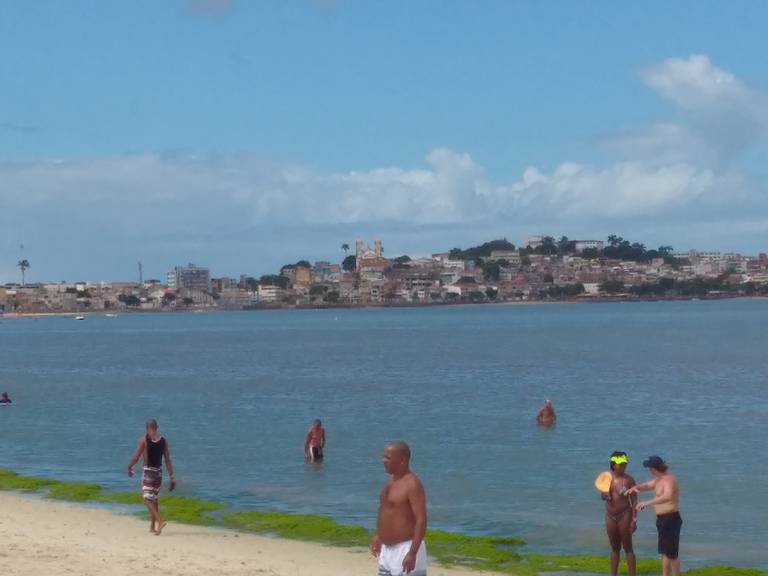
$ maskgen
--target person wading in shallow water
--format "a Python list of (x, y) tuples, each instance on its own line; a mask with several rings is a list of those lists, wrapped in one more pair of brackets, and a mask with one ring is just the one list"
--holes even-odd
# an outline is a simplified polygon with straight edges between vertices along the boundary
[(655, 497), (650, 500), (638, 503), (636, 507), (639, 512), (649, 506), (654, 506), (656, 514), (656, 523), (658, 534), (658, 551), (662, 559), (662, 576), (679, 576), (680, 572), (679, 547), (680, 532), (683, 521), (679, 512), (679, 485), (676, 477), (668, 472), (668, 466), (660, 456), (651, 456), (642, 463), (649, 470), (653, 477), (650, 481), (639, 484), (629, 490), (630, 495), (643, 491), (655, 490)]
[(550, 399), (546, 399), (543, 406), (542, 406), (537, 415), (537, 424), (548, 427), (553, 426), (556, 422), (557, 417), (553, 407)]
[(385, 448), (383, 458), (384, 468), (391, 476), (382, 489), (377, 519), (377, 531), (370, 544), (370, 551), (378, 560), (378, 576), (399, 576), (405, 574), (416, 576), (426, 576), (427, 566), (427, 558), (426, 547), (423, 541), (427, 525), (426, 502), (425, 492), (421, 481), (410, 469), (410, 449), (404, 441), (392, 442)]
[(633, 548), (632, 536), (637, 527), (636, 520), (636, 510), (637, 496), (629, 494), (629, 490), (636, 485), (634, 478), (624, 472), (629, 462), (626, 452), (614, 451), (610, 458), (610, 467), (612, 475), (610, 490), (602, 495), (606, 503), (605, 523), (611, 549), (610, 560), (611, 576), (617, 576), (619, 566), (621, 549), (624, 548), (626, 557), (629, 576), (636, 576), (636, 560)]
[(324, 450), (326, 439), (325, 430), (322, 425), (321, 420), (317, 419), (307, 432), (305, 439), (304, 448), (305, 458), (307, 462), (321, 462), (324, 457)]
[(137, 447), (128, 465), (128, 476), (134, 476), (133, 467), (143, 455), (143, 463), (142, 486), (143, 500), (150, 514), (150, 531), (159, 536), (167, 523), (160, 515), (158, 498), (162, 484), (162, 470), (163, 458), (170, 477), (170, 491), (174, 491), (176, 484), (168, 443), (158, 432), (158, 425), (156, 419), (149, 419), (146, 423), (146, 434), (139, 439)]

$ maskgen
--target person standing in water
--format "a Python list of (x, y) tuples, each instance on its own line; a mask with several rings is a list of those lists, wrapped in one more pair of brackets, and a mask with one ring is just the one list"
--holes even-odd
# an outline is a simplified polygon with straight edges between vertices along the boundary
[(554, 425), (556, 421), (557, 417), (553, 407), (550, 399), (546, 399), (543, 405), (539, 411), (536, 419), (538, 424), (549, 427)]
[(12, 404), (12, 401), (9, 396), (7, 392), (3, 392), (0, 396), (0, 404)]
[(629, 576), (636, 576), (636, 560), (633, 548), (632, 536), (637, 527), (636, 520), (636, 509), (637, 497), (629, 492), (636, 484), (633, 477), (625, 473), (629, 461), (626, 452), (614, 451), (610, 458), (610, 466), (612, 477), (610, 490), (602, 495), (606, 504), (605, 523), (611, 549), (610, 558), (611, 576), (617, 576), (620, 560), (621, 550), (623, 546), (626, 557)]
[(680, 533), (683, 521), (679, 512), (679, 485), (676, 477), (668, 472), (668, 466), (660, 456), (651, 456), (642, 463), (652, 474), (653, 478), (630, 489), (630, 495), (644, 491), (655, 490), (655, 498), (637, 504), (636, 508), (639, 512), (649, 506), (654, 506), (657, 518), (656, 523), (658, 534), (658, 551), (662, 559), (662, 576), (680, 576), (679, 545)]
[(324, 456), (324, 448), (326, 440), (325, 431), (320, 420), (317, 418), (307, 432), (305, 439), (304, 448), (305, 457), (308, 462), (312, 461), (319, 462), (323, 460)]
[(175, 489), (176, 483), (168, 443), (165, 438), (159, 435), (157, 421), (149, 418), (146, 422), (146, 434), (139, 439), (137, 447), (128, 465), (128, 476), (133, 477), (133, 467), (143, 455), (143, 464), (142, 485), (143, 501), (150, 514), (150, 531), (159, 536), (167, 523), (160, 515), (158, 498), (162, 484), (162, 471), (163, 459), (170, 477), (170, 492)]
[(420, 480), (410, 469), (410, 448), (405, 442), (397, 441), (389, 444), (384, 450), (383, 463), (386, 472), (391, 475), (381, 491), (377, 520), (377, 531), (372, 540), (369, 548), (372, 554), (378, 558), (378, 576), (397, 576), (408, 574), (415, 576), (426, 576), (427, 568), (427, 556), (424, 538), (427, 524), (426, 501), (424, 488)]

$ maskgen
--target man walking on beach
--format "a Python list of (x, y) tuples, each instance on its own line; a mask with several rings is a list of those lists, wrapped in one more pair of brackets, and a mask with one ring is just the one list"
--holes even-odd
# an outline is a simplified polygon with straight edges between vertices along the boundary
[(626, 491), (629, 495), (644, 491), (655, 490), (655, 498), (637, 504), (637, 511), (642, 510), (649, 506), (654, 506), (657, 517), (656, 523), (658, 534), (658, 551), (662, 558), (662, 576), (679, 576), (680, 572), (679, 547), (680, 530), (683, 522), (679, 512), (679, 486), (676, 477), (668, 472), (668, 466), (660, 456), (651, 456), (642, 463), (649, 470), (653, 477), (650, 481), (635, 486)]
[(391, 442), (385, 449), (383, 457), (384, 469), (392, 476), (385, 484), (381, 492), (377, 520), (377, 531), (369, 547), (372, 554), (378, 558), (378, 576), (399, 576), (405, 574), (411, 574), (415, 576), (426, 576), (427, 564), (426, 546), (423, 540), (425, 534), (427, 522), (425, 491), (420, 480), (410, 469), (410, 448), (404, 441)]
[(308, 462), (311, 461), (318, 462), (322, 461), (324, 457), (325, 435), (325, 431), (320, 420), (317, 418), (307, 432), (305, 439), (304, 448), (305, 458)]
[(150, 514), (150, 531), (159, 536), (167, 523), (160, 515), (158, 498), (162, 484), (162, 466), (164, 458), (170, 477), (170, 491), (174, 491), (176, 483), (168, 444), (164, 437), (160, 436), (158, 432), (158, 425), (156, 419), (148, 419), (146, 423), (146, 434), (139, 439), (137, 448), (128, 464), (128, 476), (134, 476), (133, 467), (143, 455), (143, 463), (142, 486), (143, 500)]

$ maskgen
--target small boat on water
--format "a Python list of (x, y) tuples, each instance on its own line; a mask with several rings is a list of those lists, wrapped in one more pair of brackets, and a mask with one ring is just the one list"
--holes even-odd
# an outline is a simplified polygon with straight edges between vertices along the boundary
[(74, 317), (75, 320), (84, 320), (85, 318), (85, 316), (79, 315)]
[(108, 318), (113, 318), (117, 317), (117, 314), (109, 313), (105, 315)]

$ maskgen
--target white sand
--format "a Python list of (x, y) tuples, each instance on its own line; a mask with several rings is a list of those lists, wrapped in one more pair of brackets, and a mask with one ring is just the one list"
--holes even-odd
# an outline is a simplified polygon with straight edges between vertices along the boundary
[[(148, 522), (131, 515), (66, 503), (54, 502), (12, 493), (0, 493), (0, 574), (11, 576), (55, 576), (64, 575), (87, 576), (134, 576), (138, 574), (164, 576), (217, 576), (267, 574), (279, 576), (332, 576), (376, 574), (376, 560), (365, 552), (334, 548), (311, 543), (275, 539), (220, 529), (190, 526), (170, 523), (160, 537), (148, 532)], [(480, 573), (441, 568), (432, 564), (429, 569), (430, 575), (459, 576), (476, 576)]]

